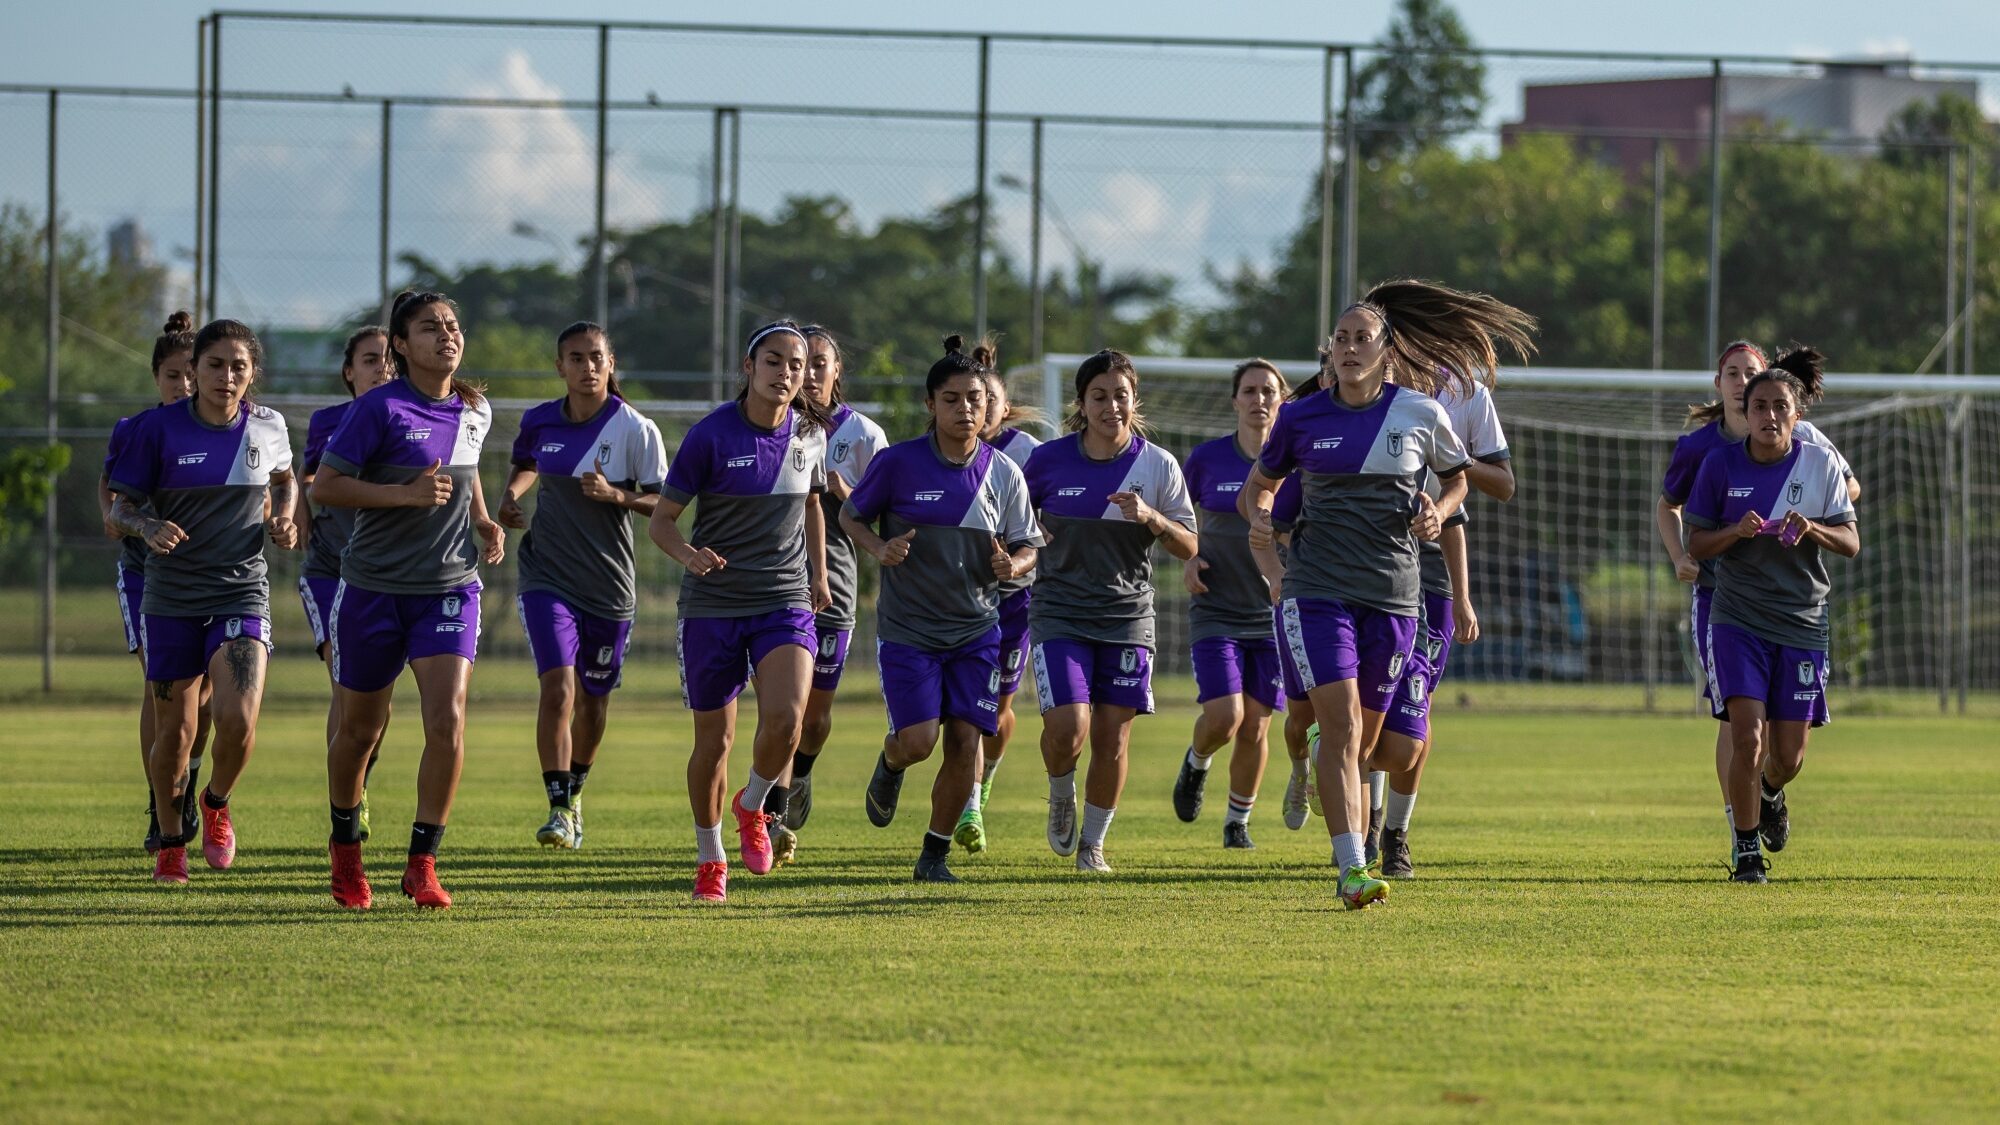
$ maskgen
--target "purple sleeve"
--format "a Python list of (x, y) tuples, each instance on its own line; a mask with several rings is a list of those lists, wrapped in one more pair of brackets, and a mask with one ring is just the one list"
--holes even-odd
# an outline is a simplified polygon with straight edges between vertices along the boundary
[(512, 447), (510, 459), (513, 465), (524, 468), (536, 466), (536, 458), (534, 452), (536, 441), (534, 434), (537, 428), (534, 411), (529, 411), (523, 418)]
[(304, 475), (311, 475), (317, 472), (324, 451), (331, 434), (332, 428), (326, 420), (326, 412), (316, 412), (309, 418), (307, 438), (300, 465), (300, 472)]
[(129, 440), (130, 434), (138, 416), (136, 415), (119, 420), (115, 425), (108, 440), (102, 470), (104, 476), (109, 480), (113, 464)]
[(1722, 525), (1725, 513), (1728, 478), (1724, 455), (1728, 447), (1713, 450), (1694, 473), (1693, 483), (1684, 503), (1684, 518), (1687, 523), (1707, 529), (1713, 529)]
[(146, 415), (135, 416), (115, 460), (107, 466), (106, 475), (113, 490), (140, 500), (149, 499), (157, 486), (159, 474), (160, 441), (156, 415), (149, 411)]
[(1695, 484), (1697, 473), (1702, 463), (1702, 458), (1696, 451), (1695, 434), (1685, 434), (1677, 440), (1662, 481), (1661, 494), (1670, 504), (1685, 505)]
[(710, 480), (710, 444), (707, 426), (698, 423), (688, 431), (670, 463), (661, 493), (678, 504), (686, 505), (701, 493)]
[(860, 521), (872, 525), (888, 507), (891, 489), (889, 478), (893, 475), (896, 457), (892, 450), (875, 455), (844, 504)]
[(1280, 406), (1273, 428), (1258, 459), (1258, 469), (1272, 479), (1282, 480), (1297, 467), (1291, 450), (1293, 426), (1294, 404), (1285, 404)]
[(1300, 512), (1303, 491), (1299, 476), (1294, 474), (1283, 479), (1274, 497), (1271, 515), (1273, 526), (1281, 530), (1287, 529), (1296, 523)]
[(1183, 475), (1186, 487), (1197, 508), (1204, 493), (1204, 488), (1202, 480), (1202, 460), (1200, 455), (1201, 447), (1197, 446), (1189, 455), (1183, 465)]
[(1055, 441), (1036, 446), (1030, 453), (1023, 470), (1030, 506), (1038, 511), (1046, 500), (1050, 482), (1050, 466), (1055, 455), (1052, 451), (1056, 445)]
[(317, 464), (331, 467), (343, 474), (358, 477), (380, 448), (384, 434), (386, 396), (370, 393), (357, 398), (345, 413), (340, 423), (319, 453)]

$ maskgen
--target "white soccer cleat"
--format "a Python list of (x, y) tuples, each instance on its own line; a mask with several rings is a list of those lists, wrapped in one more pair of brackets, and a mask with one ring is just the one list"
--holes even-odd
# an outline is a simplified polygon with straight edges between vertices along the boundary
[(1295, 772), (1288, 781), (1283, 802), (1283, 822), (1288, 829), (1296, 831), (1302, 828), (1310, 815), (1310, 793), (1312, 777), (1309, 772)]
[(1079, 841), (1079, 830), (1075, 798), (1050, 800), (1047, 835), (1048, 843), (1055, 855), (1067, 857), (1077, 854)]
[(1085, 844), (1078, 849), (1076, 857), (1077, 871), (1094, 874), (1112, 874), (1112, 869), (1104, 858), (1102, 844)]

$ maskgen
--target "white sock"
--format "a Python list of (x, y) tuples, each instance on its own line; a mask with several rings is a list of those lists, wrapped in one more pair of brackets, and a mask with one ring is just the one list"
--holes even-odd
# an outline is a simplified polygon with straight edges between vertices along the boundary
[(1255, 802), (1255, 796), (1244, 797), (1232, 790), (1228, 796), (1228, 808), (1224, 823), (1236, 823), (1247, 824)]
[(1115, 808), (1101, 808), (1086, 801), (1084, 808), (1083, 823), (1081, 839), (1083, 844), (1101, 847), (1115, 812)]
[(1073, 771), (1059, 776), (1055, 775), (1049, 775), (1049, 785), (1050, 799), (1051, 803), (1066, 801), (1073, 802), (1075, 798), (1075, 776)]
[(1390, 788), (1386, 794), (1384, 826), (1386, 830), (1407, 831), (1417, 797), (1417, 793), (1403, 794)]
[(981, 807), (980, 802), (980, 785), (976, 783), (971, 787), (971, 791), (963, 811), (970, 812), (979, 811)]
[(766, 796), (775, 783), (774, 780), (762, 778), (753, 768), (749, 774), (748, 781), (742, 799), (742, 807), (747, 811), (761, 810)]
[(1364, 866), (1364, 853), (1363, 832), (1342, 832), (1332, 835), (1334, 865), (1343, 874), (1348, 868)]
[(698, 858), (699, 863), (726, 862), (723, 846), (722, 826), (719, 822), (715, 825), (704, 827), (696, 824), (695, 830)]
[(1186, 761), (1195, 772), (1207, 772), (1212, 764), (1214, 755), (1203, 756), (1199, 754), (1190, 747), (1187, 753)]
[(1290, 760), (1293, 777), (1302, 779), (1310, 773), (1310, 761), (1306, 758), (1296, 758)]
[(988, 758), (984, 760), (981, 779), (983, 783), (991, 782), (1003, 759), (999, 758)]
[(1384, 794), (1387, 787), (1387, 774), (1383, 771), (1371, 771), (1368, 775), (1368, 782), (1370, 790), (1370, 809), (1382, 809), (1384, 805)]

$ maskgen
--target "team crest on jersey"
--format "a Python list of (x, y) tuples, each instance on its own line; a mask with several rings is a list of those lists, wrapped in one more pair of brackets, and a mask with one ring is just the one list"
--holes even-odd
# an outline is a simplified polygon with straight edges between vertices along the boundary
[(1389, 429), (1386, 436), (1388, 453), (1392, 456), (1400, 456), (1403, 450), (1404, 438), (1404, 432), (1399, 429)]
[(979, 496), (982, 510), (992, 528), (999, 529), (999, 512), (997, 498), (994, 494), (989, 483), (982, 487)]
[(455, 618), (459, 615), (462, 605), (461, 595), (452, 594), (444, 597), (441, 603), (441, 611), (446, 616)]
[(1815, 669), (1811, 661), (1799, 661), (1796, 668), (1797, 681), (1802, 685), (1812, 685), (1815, 681)]
[(793, 463), (795, 471), (804, 471), (805, 465), (804, 449), (802, 445), (798, 445), (793, 447)]
[(246, 464), (249, 469), (259, 468), (261, 457), (259, 446), (252, 442), (247, 445)]
[(600, 463), (606, 462), (610, 460), (612, 449), (612, 443), (607, 440), (600, 442), (597, 451), (597, 461)]
[(851, 440), (843, 439), (835, 444), (832, 453), (832, 460), (837, 463), (845, 462), (851, 447)]
[(1406, 654), (1397, 653), (1392, 656), (1387, 669), (1389, 678), (1393, 680), (1401, 677), (1406, 661)]
[(1121, 649), (1120, 662), (1120, 671), (1129, 674), (1136, 671), (1138, 661), (1137, 650), (1130, 648)]
[(1803, 492), (1803, 482), (1798, 480), (1794, 480), (1789, 483), (1787, 494), (1787, 502), (1796, 507), (1802, 502)]
[(231, 617), (225, 622), (224, 629), (225, 637), (229, 639), (239, 638), (242, 634), (242, 620), (238, 617)]

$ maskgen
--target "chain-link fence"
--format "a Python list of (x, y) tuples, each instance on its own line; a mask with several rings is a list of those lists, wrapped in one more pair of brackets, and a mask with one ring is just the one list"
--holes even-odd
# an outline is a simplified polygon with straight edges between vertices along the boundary
[[(581, 315), (610, 325), (634, 394), (683, 415), (726, 394), (745, 330), (778, 314), (827, 323), (848, 345), (850, 396), (907, 416), (919, 373), (945, 331), (997, 331), (1009, 364), (1102, 347), (1181, 355), (1301, 354), (1352, 296), (1385, 276), (1426, 276), (1492, 292), (1543, 317), (1542, 359), (1561, 366), (1701, 369), (1728, 338), (1812, 340), (1842, 369), (1936, 375), (1974, 371), (2000, 344), (2000, 318), (1977, 315), (2000, 281), (1986, 246), (2000, 220), (1989, 110), (2000, 96), (2000, 66), (1514, 51), (1397, 53), (1366, 45), (742, 29), (648, 24), (220, 13), (191, 42), (197, 90), (0, 89), (0, 380), (0, 455), (68, 443), (51, 529), (13, 520), (0, 548), (7, 651), (110, 651), (120, 644), (100, 612), (64, 608), (104, 586), (113, 556), (97, 531), (96, 460), (112, 421), (149, 402), (143, 368), (163, 315), (176, 306), (253, 322), (268, 347), (265, 393), (301, 428), (311, 397), (336, 393), (339, 339), (408, 282), (439, 283), (461, 298), (471, 340), (467, 363), (505, 401), (553, 397), (551, 332)], [(1017, 397), (1042, 398), (1034, 365)], [(671, 574), (647, 576), (669, 607)]]

